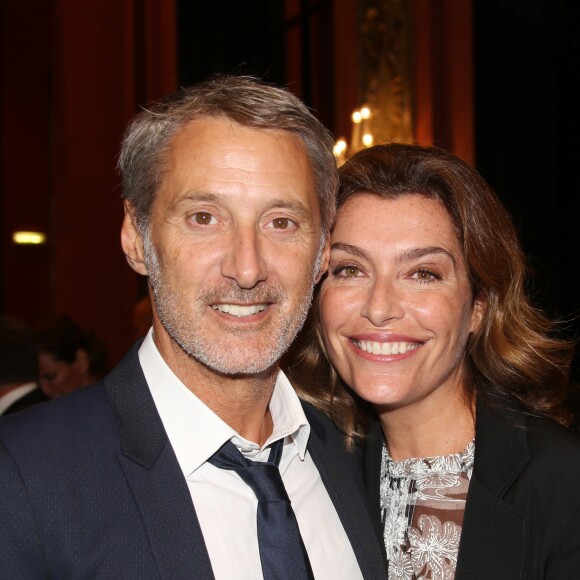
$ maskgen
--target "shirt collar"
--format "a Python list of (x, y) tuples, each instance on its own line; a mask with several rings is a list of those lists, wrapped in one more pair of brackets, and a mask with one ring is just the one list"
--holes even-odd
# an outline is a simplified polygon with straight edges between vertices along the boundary
[(29, 382), (21, 385), (17, 387), (10, 391), (0, 398), (0, 415), (2, 414), (14, 403), (31, 392), (37, 388), (37, 384), (34, 382)]
[[(158, 411), (183, 473), (186, 477), (196, 470), (228, 440), (232, 439), (250, 444), (210, 409), (182, 383), (164, 361), (154, 342), (151, 329), (144, 340), (139, 350), (139, 360)], [(273, 432), (265, 443), (264, 447), (279, 439), (290, 436), (302, 461), (305, 456), (310, 428), (298, 396), (283, 372), (279, 371), (269, 406), (273, 423)]]

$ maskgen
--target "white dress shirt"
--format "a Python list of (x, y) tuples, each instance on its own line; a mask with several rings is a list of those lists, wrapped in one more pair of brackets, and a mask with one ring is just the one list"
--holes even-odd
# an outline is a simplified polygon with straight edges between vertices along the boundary
[(296, 393), (283, 373), (279, 373), (269, 406), (273, 422), (273, 432), (262, 447), (241, 437), (202, 402), (180, 381), (166, 364), (155, 345), (151, 329), (139, 350), (139, 359), (156, 406), (187, 483), (201, 527), (216, 580), (258, 580), (263, 578), (258, 547), (256, 523), (257, 500), (253, 492), (234, 471), (217, 468), (206, 461), (227, 441), (231, 440), (248, 459), (267, 461), (271, 442), (284, 438), (284, 445), (280, 465), (280, 471), (294, 510), (316, 579), (341, 580), (361, 580), (362, 575), (352, 548), (331, 500), (307, 449), (310, 428)]
[(34, 382), (30, 382), (22, 385), (10, 391), (6, 394), (0, 398), (0, 415), (4, 414), (5, 411), (14, 403), (31, 392), (37, 388), (37, 384)]

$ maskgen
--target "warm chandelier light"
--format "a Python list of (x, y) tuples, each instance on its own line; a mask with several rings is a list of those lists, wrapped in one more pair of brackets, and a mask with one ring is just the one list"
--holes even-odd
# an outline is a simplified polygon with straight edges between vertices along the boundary
[(46, 236), (43, 232), (29, 231), (15, 231), (12, 235), (12, 239), (15, 244), (24, 245), (37, 245), (44, 244), (46, 240)]
[(347, 155), (351, 155), (364, 148), (372, 146), (374, 141), (373, 135), (371, 131), (370, 120), (372, 117), (371, 109), (366, 104), (352, 113), (352, 125), (351, 140), (350, 144), (342, 137), (337, 140), (334, 147), (334, 154), (337, 160), (339, 166), (346, 161)]

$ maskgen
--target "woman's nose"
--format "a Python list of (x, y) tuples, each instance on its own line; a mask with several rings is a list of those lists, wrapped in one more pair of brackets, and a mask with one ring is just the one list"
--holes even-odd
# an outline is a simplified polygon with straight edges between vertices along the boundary
[(401, 295), (395, 284), (382, 280), (375, 280), (369, 288), (368, 293), (362, 307), (361, 315), (369, 320), (375, 326), (380, 327), (384, 326), (390, 321), (394, 319), (401, 319), (404, 315), (404, 309)]

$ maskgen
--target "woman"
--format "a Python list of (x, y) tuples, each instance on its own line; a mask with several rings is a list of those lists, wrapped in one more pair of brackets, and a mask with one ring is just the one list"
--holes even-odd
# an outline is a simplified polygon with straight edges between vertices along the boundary
[[(353, 443), (364, 432), (364, 419), (354, 399), (359, 397), (371, 404), (379, 420), (368, 431), (365, 451), (367, 483), (373, 510), (385, 542), (390, 579), (456, 579), (575, 578), (580, 574), (580, 442), (575, 433), (557, 423), (568, 423), (563, 406), (573, 345), (554, 336), (554, 326), (530, 304), (524, 293), (524, 259), (512, 222), (498, 199), (474, 169), (444, 150), (389, 143), (363, 150), (342, 166), (337, 220), (333, 229), (329, 272), (321, 287), (318, 304), (323, 348), (340, 378), (327, 368), (314, 340), (302, 347), (301, 365), (290, 367), (302, 396), (328, 412)], [(331, 379), (332, 391), (324, 393), (325, 377)]]

